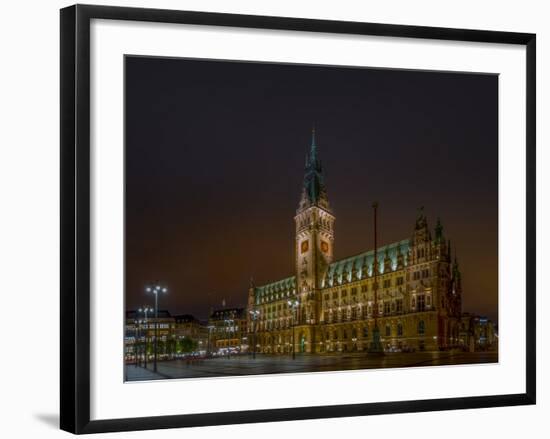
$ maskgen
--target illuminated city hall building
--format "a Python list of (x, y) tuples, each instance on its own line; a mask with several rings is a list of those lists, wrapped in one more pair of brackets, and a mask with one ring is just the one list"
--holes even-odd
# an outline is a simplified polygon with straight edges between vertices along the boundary
[(257, 353), (289, 353), (293, 344), (295, 352), (312, 353), (366, 351), (373, 340), (376, 321), (383, 350), (431, 350), (444, 349), (460, 345), (461, 293), (461, 276), (456, 259), (452, 262), (450, 242), (444, 239), (443, 228), (439, 220), (432, 233), (422, 209), (417, 214), (410, 237), (378, 248), (375, 267), (374, 249), (344, 259), (334, 260), (335, 235), (334, 230), (335, 217), (328, 200), (323, 175), (323, 170), (313, 132), (310, 152), (307, 157), (301, 198), (294, 219), (296, 227), (295, 240), (295, 275), (263, 286), (250, 285), (248, 297), (248, 327), (252, 334)]

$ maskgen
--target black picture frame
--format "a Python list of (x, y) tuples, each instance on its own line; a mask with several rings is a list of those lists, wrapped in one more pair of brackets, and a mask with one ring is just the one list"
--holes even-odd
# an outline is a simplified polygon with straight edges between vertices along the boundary
[[(536, 205), (535, 168), (536, 122), (536, 38), (535, 34), (352, 22), (307, 19), (103, 6), (76, 5), (61, 9), (60, 71), (61, 107), (60, 113), (61, 161), (61, 275), (60, 425), (62, 429), (76, 434), (229, 424), (299, 420), (330, 417), (341, 417), (535, 404), (536, 398), (536, 267)], [(511, 44), (526, 46), (526, 161), (527, 165), (526, 232), (526, 387), (526, 393), (487, 396), (291, 408), (217, 413), (188, 414), (120, 419), (90, 420), (90, 144), (90, 23), (92, 19), (122, 20), (316, 32)]]

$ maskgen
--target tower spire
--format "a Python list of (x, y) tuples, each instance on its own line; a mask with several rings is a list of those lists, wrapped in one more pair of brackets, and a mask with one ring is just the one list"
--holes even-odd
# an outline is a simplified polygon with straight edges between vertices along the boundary
[(302, 195), (299, 206), (299, 210), (315, 205), (324, 208), (325, 210), (329, 210), (329, 204), (324, 181), (323, 168), (319, 157), (316, 139), (316, 131), (314, 125), (311, 132), (311, 141), (309, 154), (306, 157), (306, 163)]

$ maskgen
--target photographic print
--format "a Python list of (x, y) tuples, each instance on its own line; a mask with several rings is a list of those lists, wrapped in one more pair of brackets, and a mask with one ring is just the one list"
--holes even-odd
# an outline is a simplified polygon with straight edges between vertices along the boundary
[(498, 74), (453, 72), (135, 56), (125, 55), (125, 318), (124, 360), (126, 381), (391, 368), (450, 366), (498, 362)]

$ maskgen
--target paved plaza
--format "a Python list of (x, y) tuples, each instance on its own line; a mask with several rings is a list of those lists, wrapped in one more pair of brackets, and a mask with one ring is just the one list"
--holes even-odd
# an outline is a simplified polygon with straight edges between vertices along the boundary
[(255, 360), (248, 355), (190, 360), (175, 360), (159, 362), (157, 373), (152, 371), (153, 363), (148, 363), (147, 369), (130, 364), (125, 366), (127, 381), (137, 381), (176, 378), (192, 378), (283, 373), (311, 372), (384, 368), (409, 367), (485, 363), (494, 363), (498, 361), (498, 353), (494, 351), (488, 352), (451, 352), (387, 353), (381, 356), (362, 353), (313, 355), (303, 354), (297, 354), (294, 360), (289, 356), (277, 355), (257, 355)]

